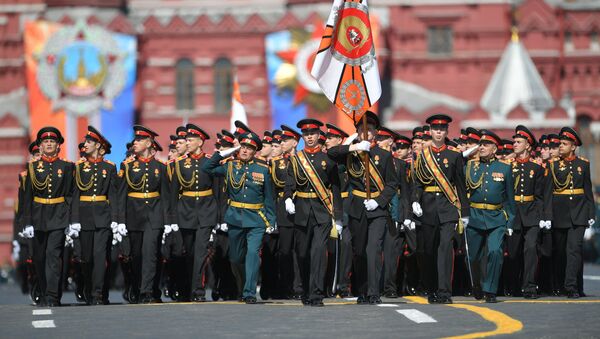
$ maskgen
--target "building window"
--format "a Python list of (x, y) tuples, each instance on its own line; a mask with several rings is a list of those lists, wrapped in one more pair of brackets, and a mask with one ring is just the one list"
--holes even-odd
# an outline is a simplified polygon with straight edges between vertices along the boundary
[(231, 104), (233, 88), (233, 67), (231, 61), (226, 58), (218, 58), (214, 65), (214, 105), (215, 113), (220, 114), (228, 114), (231, 109)]
[(179, 59), (176, 64), (176, 110), (193, 110), (194, 108), (195, 89), (194, 76), (194, 66), (192, 61), (188, 59)]
[(574, 51), (575, 49), (573, 42), (573, 39), (572, 34), (569, 30), (568, 32), (565, 32), (564, 41), (564, 51), (569, 52)]
[(590, 50), (593, 51), (600, 51), (600, 42), (599, 35), (597, 31), (594, 31), (590, 33)]
[(427, 34), (428, 46), (428, 53), (431, 55), (448, 55), (452, 53), (453, 41), (452, 29), (448, 26), (432, 26), (428, 28)]

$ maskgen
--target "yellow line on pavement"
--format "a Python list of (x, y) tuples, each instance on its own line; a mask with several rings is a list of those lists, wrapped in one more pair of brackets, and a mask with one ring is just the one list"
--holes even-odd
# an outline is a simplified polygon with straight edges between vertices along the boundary
[[(444, 339), (456, 339), (479, 338), (498, 335), (511, 334), (522, 330), (523, 326), (522, 322), (511, 317), (501, 312), (489, 309), (489, 308), (471, 305), (462, 304), (446, 304), (446, 306), (467, 310), (477, 314), (486, 320), (493, 323), (496, 327), (495, 329), (491, 331), (470, 333), (463, 335), (448, 337)], [(410, 296), (404, 298), (416, 304), (428, 304), (427, 299), (422, 297)]]

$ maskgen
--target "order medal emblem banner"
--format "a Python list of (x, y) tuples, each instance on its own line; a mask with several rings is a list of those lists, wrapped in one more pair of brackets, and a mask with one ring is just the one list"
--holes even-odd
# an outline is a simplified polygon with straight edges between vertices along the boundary
[(345, 113), (356, 121), (360, 119), (363, 113), (374, 105), (381, 96), (381, 85), (377, 63), (375, 56), (375, 46), (369, 17), (367, 0), (335, 0), (327, 22), (311, 73), (317, 81), (327, 98)]
[(87, 130), (87, 125), (94, 125), (113, 145), (112, 153), (106, 157), (118, 163), (123, 159), (126, 143), (131, 141), (134, 112), (134, 87), (136, 75), (136, 57), (137, 43), (135, 37), (111, 32), (98, 25), (89, 25), (82, 21), (72, 25), (65, 25), (43, 21), (27, 22), (25, 29), (25, 47), (27, 83), (29, 95), (31, 138), (35, 138), (36, 131), (44, 126), (51, 125), (60, 129), (66, 138), (60, 154), (73, 161), (79, 157), (77, 145), (83, 138)]

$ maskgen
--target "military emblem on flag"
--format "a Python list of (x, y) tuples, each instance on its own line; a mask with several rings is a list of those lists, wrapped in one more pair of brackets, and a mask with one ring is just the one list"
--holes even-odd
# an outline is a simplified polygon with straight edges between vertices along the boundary
[(381, 95), (381, 86), (375, 54), (375, 49), (369, 16), (367, 0), (335, 0), (317, 53), (311, 73), (329, 100), (357, 122), (363, 113), (376, 103)]

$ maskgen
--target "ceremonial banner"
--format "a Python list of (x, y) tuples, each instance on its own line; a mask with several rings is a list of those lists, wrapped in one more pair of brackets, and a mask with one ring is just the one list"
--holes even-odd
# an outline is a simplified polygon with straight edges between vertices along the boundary
[(375, 46), (369, 17), (367, 0), (335, 0), (326, 25), (314, 62), (311, 73), (317, 81), (325, 96), (353, 120), (358, 121), (364, 112), (372, 107), (381, 96), (381, 85), (377, 63), (375, 56)]
[(25, 50), (27, 83), (29, 95), (31, 137), (33, 140), (38, 129), (44, 126), (51, 125), (60, 129), (65, 137), (65, 143), (62, 148), (61, 155), (75, 161), (78, 157), (77, 144), (83, 140), (88, 124), (97, 127), (113, 145), (112, 152), (107, 158), (117, 162), (122, 161), (125, 151), (125, 144), (132, 140), (132, 131), (134, 104), (134, 88), (136, 68), (136, 37), (120, 34), (112, 33), (97, 25), (89, 25), (82, 21), (72, 25), (63, 25), (42, 21), (28, 22), (25, 27)]
[(247, 116), (241, 97), (237, 75), (234, 76), (233, 86), (232, 101), (230, 123), (230, 132), (234, 132), (236, 129), (234, 122), (238, 120), (242, 122), (248, 126)]

